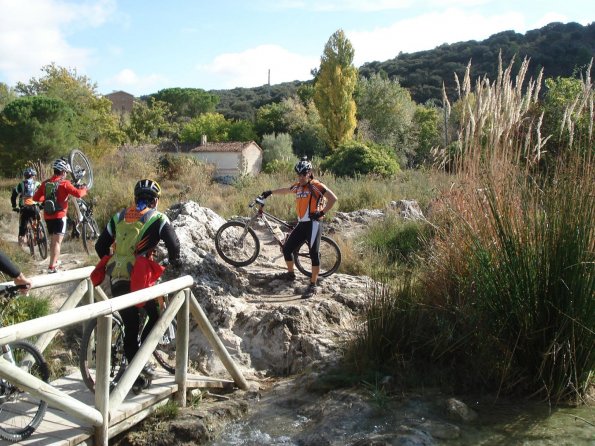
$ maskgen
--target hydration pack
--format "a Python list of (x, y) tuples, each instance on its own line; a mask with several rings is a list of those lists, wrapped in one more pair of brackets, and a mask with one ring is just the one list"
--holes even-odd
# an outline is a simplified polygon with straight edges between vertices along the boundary
[(112, 256), (108, 262), (106, 269), (112, 280), (117, 279), (130, 280), (130, 276), (138, 254), (138, 245), (146, 231), (154, 221), (160, 218), (163, 214), (152, 209), (133, 222), (125, 219), (127, 210), (125, 209), (114, 217), (115, 229), (115, 235), (114, 251)]
[(64, 209), (58, 205), (57, 198), (57, 192), (60, 181), (53, 182), (47, 181), (45, 184), (45, 200), (43, 204), (44, 208), (44, 212), (49, 215), (53, 214)]

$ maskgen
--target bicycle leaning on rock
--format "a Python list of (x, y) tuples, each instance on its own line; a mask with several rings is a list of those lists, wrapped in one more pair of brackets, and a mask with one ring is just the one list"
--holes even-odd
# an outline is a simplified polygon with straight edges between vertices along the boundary
[[(260, 196), (249, 204), (249, 208), (255, 212), (248, 220), (231, 220), (222, 225), (217, 232), (215, 238), (215, 246), (218, 253), (225, 262), (238, 267), (249, 265), (255, 261), (260, 252), (260, 241), (254, 229), (257, 225), (264, 226), (272, 235), (281, 248), (295, 225), (264, 211), (265, 199)], [(328, 277), (337, 271), (341, 263), (341, 252), (336, 242), (323, 234), (320, 241), (320, 277)], [(304, 241), (293, 253), (293, 258), (295, 265), (300, 272), (309, 277), (311, 276), (311, 262), (308, 243)]]

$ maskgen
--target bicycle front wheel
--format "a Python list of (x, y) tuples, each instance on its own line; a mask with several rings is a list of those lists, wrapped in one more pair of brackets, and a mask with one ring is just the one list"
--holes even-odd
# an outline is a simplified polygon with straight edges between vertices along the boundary
[(43, 223), (40, 219), (37, 223), (37, 226), (36, 230), (37, 236), (36, 240), (39, 252), (42, 259), (46, 259), (48, 255), (48, 243), (46, 230)]
[(99, 229), (97, 223), (93, 217), (86, 217), (82, 223), (82, 238), (83, 246), (87, 254), (90, 254), (90, 249), (89, 245), (96, 240), (99, 236)]
[(260, 248), (259, 240), (253, 229), (238, 221), (229, 221), (221, 226), (217, 232), (215, 238), (215, 244), (217, 252), (225, 262), (238, 267), (242, 266), (246, 266), (254, 262), (259, 254)]
[[(97, 319), (92, 319), (87, 325), (84, 330), (81, 344), (81, 350), (79, 360), (79, 366), (84, 383), (93, 393), (95, 389), (96, 377), (97, 341)], [(123, 323), (119, 315), (115, 314), (112, 317), (111, 363), (109, 372), (110, 382), (116, 383), (120, 379), (126, 368), (127, 362), (124, 352), (124, 330)]]
[(91, 165), (88, 159), (84, 153), (77, 149), (75, 149), (70, 152), (69, 157), (69, 163), (71, 167), (72, 171), (72, 175), (75, 180), (79, 180), (83, 183), (85, 183), (88, 189), (91, 189), (93, 182), (93, 173)]
[(175, 374), (176, 358), (176, 334), (177, 324), (175, 318), (170, 324), (160, 340), (153, 354), (154, 357), (159, 364), (169, 373), (173, 375)]
[[(47, 408), (47, 403), (33, 396), (4, 380), (0, 380), (0, 438), (13, 442), (19, 442), (29, 437), (41, 423)], [(10, 344), (15, 364), (35, 377), (45, 382), (49, 381), (49, 368), (42, 355), (36, 347), (26, 341), (18, 341)]]
[[(320, 268), (319, 277), (328, 277), (337, 271), (341, 263), (341, 253), (337, 243), (333, 240), (326, 236), (321, 236), (320, 247)], [(305, 240), (293, 254), (294, 263), (298, 270), (308, 277), (311, 277), (312, 265), (310, 256), (308, 243)]]

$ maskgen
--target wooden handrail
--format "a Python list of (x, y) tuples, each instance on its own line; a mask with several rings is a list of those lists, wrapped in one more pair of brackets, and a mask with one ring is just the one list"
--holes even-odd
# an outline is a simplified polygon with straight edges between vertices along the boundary
[(68, 310), (58, 313), (0, 328), (0, 344), (4, 344), (38, 335), (53, 330), (65, 327), (109, 314), (134, 305), (148, 301), (164, 294), (173, 293), (192, 286), (194, 282), (192, 277), (188, 275), (122, 296)]

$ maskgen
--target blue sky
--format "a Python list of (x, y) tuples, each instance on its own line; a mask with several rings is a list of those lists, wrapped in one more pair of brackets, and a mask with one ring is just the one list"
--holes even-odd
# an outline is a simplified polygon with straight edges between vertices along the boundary
[(497, 32), (512, 30), (522, 33), (554, 21), (588, 24), (595, 19), (595, 1), (591, 0), (234, 0), (201, 1), (197, 0), (0, 0), (0, 81), (12, 86), (42, 75), (41, 67), (52, 62), (76, 70), (96, 83), (98, 92), (104, 94), (117, 90), (127, 91), (138, 96), (171, 87), (192, 87), (206, 90), (261, 86), (267, 83), (269, 69), (272, 84), (288, 81), (311, 79), (310, 70), (318, 66), (324, 46), (336, 29), (343, 29), (355, 48), (355, 66), (375, 60), (383, 61), (395, 57), (398, 53), (431, 49), (441, 44), (469, 40), (482, 40)]

